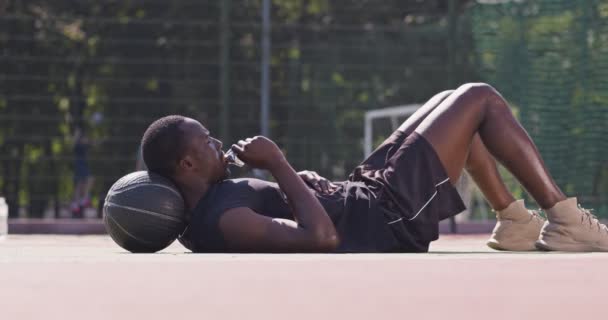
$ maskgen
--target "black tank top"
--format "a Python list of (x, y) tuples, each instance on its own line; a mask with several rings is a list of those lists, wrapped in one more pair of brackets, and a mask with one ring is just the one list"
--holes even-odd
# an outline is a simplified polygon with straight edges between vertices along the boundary
[[(293, 213), (285, 195), (280, 189), (278, 184), (257, 179), (246, 178), (244, 179), (228, 179), (212, 186), (199, 202), (192, 212), (192, 216), (189, 226), (179, 240), (184, 246), (195, 252), (229, 252), (219, 227), (219, 219), (224, 212), (230, 209), (240, 207), (247, 207), (260, 214), (275, 218), (294, 219)], [(374, 193), (363, 182), (351, 181), (335, 182), (339, 187), (335, 192), (328, 194), (317, 192), (310, 188), (322, 204), (335, 226), (340, 238), (340, 244), (336, 252), (382, 252), (395, 250), (398, 245), (383, 213), (383, 208), (379, 206)]]

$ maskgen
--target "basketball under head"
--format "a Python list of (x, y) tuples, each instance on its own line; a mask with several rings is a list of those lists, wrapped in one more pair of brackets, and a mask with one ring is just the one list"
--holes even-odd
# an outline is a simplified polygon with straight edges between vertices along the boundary
[(105, 229), (115, 242), (123, 248), (131, 252), (144, 253), (155, 252), (163, 249), (170, 245), (185, 229), (185, 210), (184, 201), (178, 190), (172, 182), (162, 176), (146, 171), (139, 171), (127, 175), (118, 180), (109, 190), (103, 208)]

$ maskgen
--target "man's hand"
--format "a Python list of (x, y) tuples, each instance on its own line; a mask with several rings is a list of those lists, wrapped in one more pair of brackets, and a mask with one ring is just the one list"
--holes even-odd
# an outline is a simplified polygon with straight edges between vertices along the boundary
[(261, 136), (257, 136), (252, 138), (248, 138), (244, 140), (240, 140), (237, 144), (232, 145), (231, 149), (237, 154), (238, 158), (253, 168), (263, 169), (271, 171), (279, 164), (286, 161), (285, 156), (276, 144), (268, 138)]
[(313, 171), (302, 171), (297, 173), (302, 179), (310, 185), (317, 191), (323, 193), (329, 193), (334, 191), (338, 186), (334, 184), (325, 178), (320, 176), (319, 174)]

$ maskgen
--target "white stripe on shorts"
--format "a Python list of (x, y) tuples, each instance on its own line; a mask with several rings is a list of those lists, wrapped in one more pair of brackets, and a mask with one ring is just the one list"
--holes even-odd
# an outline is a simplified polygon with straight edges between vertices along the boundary
[[(437, 194), (438, 192), (436, 189), (435, 191), (429, 199), (415, 215), (411, 218), (406, 221), (411, 221), (415, 219), (428, 205), (434, 198)], [(435, 185), (435, 189), (436, 188), (441, 185), (450, 180), (447, 177), (446, 179), (442, 181)], [(388, 222), (389, 225), (392, 224), (402, 221), (404, 218), (402, 217), (400, 218), (390, 222)]]

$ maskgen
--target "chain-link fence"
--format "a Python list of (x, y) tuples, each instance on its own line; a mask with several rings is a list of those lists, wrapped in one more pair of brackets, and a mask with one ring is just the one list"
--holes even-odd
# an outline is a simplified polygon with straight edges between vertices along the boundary
[(537, 143), (545, 161), (560, 187), (569, 195), (577, 195), (584, 205), (596, 208), (604, 217), (608, 216), (608, 8), (608, 1), (600, 0), (578, 1), (561, 0), (545, 1), (491, 1), (475, 6), (470, 10), (475, 47), (476, 66), (485, 80), (495, 85), (507, 98), (518, 113), (522, 123)]
[[(605, 162), (606, 141), (601, 141), (607, 112), (602, 106), (601, 50), (604, 1), (562, 2), (572, 22), (590, 21), (585, 32), (560, 36), (552, 21), (562, 8), (553, 1), (530, 1), (529, 5), (517, 3), (477, 3), (465, 0), (273, 0), (271, 13), (270, 100), (269, 135), (279, 143), (296, 169), (313, 169), (330, 178), (343, 179), (362, 158), (363, 114), (372, 108), (423, 102), (435, 93), (465, 82), (485, 80), (499, 88), (511, 100), (534, 138), (538, 138), (546, 159), (567, 191), (591, 196), (594, 204), (607, 203), (596, 195), (604, 189), (568, 182), (588, 167)], [(88, 173), (95, 178), (91, 192), (93, 206), (97, 206), (114, 180), (135, 169), (139, 140), (148, 123), (163, 115), (179, 113), (199, 119), (226, 144), (260, 132), (262, 0), (208, 0), (9, 1), (0, 16), (0, 187), (11, 208), (11, 216), (69, 216), (69, 206), (74, 198), (75, 180)], [(585, 147), (569, 148), (570, 156), (562, 158), (550, 150), (563, 147), (564, 139), (571, 139), (579, 129), (594, 134)], [(586, 126), (569, 126), (563, 130), (543, 131), (536, 125), (555, 119), (585, 119)], [(590, 57), (584, 63), (574, 55), (566, 61), (557, 49)], [(532, 62), (540, 53), (548, 57), (541, 65)], [(533, 38), (533, 21), (538, 21), (539, 37)], [(589, 119), (574, 110), (595, 111)], [(595, 43), (585, 47), (591, 29)], [(525, 35), (525, 47), (515, 40)], [(377, 131), (376, 141), (388, 133)], [(581, 13), (592, 15), (595, 20), (587, 20)], [(84, 156), (89, 173), (82, 169)], [(591, 162), (579, 162), (584, 154)], [(595, 184), (606, 183), (606, 175)]]
[[(2, 193), (8, 197), (12, 217), (21, 212), (32, 217), (44, 215), (61, 216), (71, 201), (83, 156), (87, 155), (90, 174), (95, 178), (91, 194), (95, 205), (116, 178), (134, 169), (139, 139), (148, 124), (161, 115), (179, 113), (199, 119), (226, 143), (259, 133), (261, 1), (172, 1), (150, 0), (116, 1), (62, 1), (11, 1), (0, 18), (0, 103), (1, 175)], [(469, 42), (464, 28), (454, 28), (465, 2), (425, 1), (354, 1), (291, 0), (272, 2), (271, 99), (270, 134), (285, 150), (289, 158), (298, 169), (313, 168), (330, 177), (341, 178), (362, 159), (363, 112), (371, 108), (398, 103), (425, 100), (434, 93), (470, 78), (471, 71), (464, 58)], [(76, 132), (81, 129), (90, 146), (83, 151)]]

